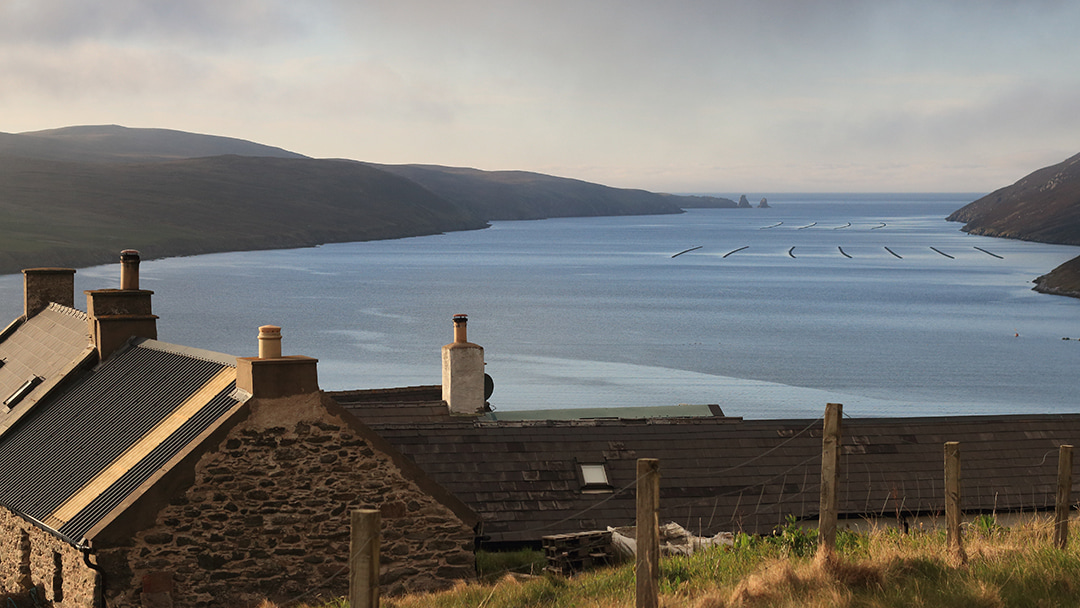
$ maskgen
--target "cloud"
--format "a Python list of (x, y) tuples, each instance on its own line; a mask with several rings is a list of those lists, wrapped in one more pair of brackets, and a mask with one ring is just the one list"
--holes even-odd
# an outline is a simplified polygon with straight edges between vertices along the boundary
[(224, 2), (213, 0), (112, 0), (105, 2), (89, 0), (1, 0), (0, 5), (0, 35), (6, 42), (60, 45), (78, 44), (90, 40), (139, 41), (161, 44), (167, 42), (208, 45), (217, 49), (243, 44), (272, 44), (301, 32), (307, 20), (294, 3), (259, 0), (231, 0)]
[(867, 178), (918, 189), (910, 174), (937, 185), (948, 175), (964, 188), (996, 171), (1075, 145), (1079, 53), (1071, 28), (1080, 20), (1080, 3), (988, 1), (728, 0), (548, 0), (543, 2), (398, 0), (184, 0), (0, 0), (0, 130), (27, 130), (93, 122), (176, 128), (247, 138), (317, 156), (544, 170), (626, 186), (706, 190), (708, 185), (781, 183), (827, 190), (869, 188)]

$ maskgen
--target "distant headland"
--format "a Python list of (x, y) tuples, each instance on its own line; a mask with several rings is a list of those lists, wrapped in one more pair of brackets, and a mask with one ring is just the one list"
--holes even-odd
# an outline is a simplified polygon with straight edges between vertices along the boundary
[(137, 129), (110, 125), (72, 127), (17, 134), (0, 133), (0, 244), (0, 274), (11, 274), (29, 266), (80, 266), (114, 261), (116, 250), (138, 248), (147, 259), (228, 251), (312, 246), (325, 243), (388, 239), (485, 228), (494, 220), (520, 220), (559, 217), (670, 214), (689, 208), (737, 208), (735, 200), (711, 196), (685, 196), (619, 188), (525, 171), (494, 171), (427, 165), (386, 165), (339, 159), (315, 159), (283, 149), (238, 139), (163, 129)]
[[(1000, 189), (967, 205), (948, 216), (947, 221), (965, 222), (962, 230), (974, 234), (1058, 244), (1080, 245), (1080, 153), (1060, 163), (1037, 170), (1011, 185)], [(1076, 258), (1035, 279), (1035, 290), (1044, 293), (1080, 297), (1080, 258)]]

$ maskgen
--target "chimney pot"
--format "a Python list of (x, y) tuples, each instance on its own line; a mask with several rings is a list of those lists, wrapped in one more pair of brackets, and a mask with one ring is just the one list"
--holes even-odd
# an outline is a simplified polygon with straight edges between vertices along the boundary
[(120, 288), (123, 290), (139, 290), (139, 271), (140, 255), (138, 251), (133, 249), (125, 249), (120, 253), (121, 265), (121, 273)]
[(466, 314), (457, 314), (453, 316), (454, 328), (454, 343), (467, 343), (467, 323), (468, 319)]
[(281, 340), (281, 327), (271, 325), (259, 326), (259, 333), (258, 338), (259, 342), (258, 357), (261, 359), (274, 359), (282, 357)]

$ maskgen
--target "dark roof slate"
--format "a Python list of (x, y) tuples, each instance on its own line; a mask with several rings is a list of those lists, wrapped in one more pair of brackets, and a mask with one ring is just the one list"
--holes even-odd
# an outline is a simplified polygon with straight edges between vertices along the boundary
[[(661, 517), (705, 535), (732, 529), (763, 533), (784, 522), (787, 515), (809, 519), (818, 515), (822, 420), (745, 420), (714, 417), (702, 418), (497, 422), (456, 418), (440, 421), (397, 423), (381, 412), (376, 420), (368, 416), (369, 406), (378, 413), (386, 406), (356, 400), (343, 404), (483, 517), (485, 533), (495, 542), (533, 541), (544, 535), (624, 525), (634, 522), (636, 458), (647, 457), (661, 459)], [(849, 516), (932, 515), (943, 512), (943, 443), (961, 441), (963, 508), (974, 511), (1046, 509), (1054, 504), (1058, 447), (1080, 442), (1080, 414), (867, 419), (844, 419), (841, 453), (841, 512)], [(606, 492), (586, 488), (578, 465), (604, 464), (611, 484)]]
[(90, 363), (95, 354), (85, 313), (53, 303), (49, 307), (27, 320), (14, 323), (0, 340), (0, 403), (4, 402), (30, 378), (40, 378), (40, 383), (10, 408), (0, 405), (0, 436), (8, 429), (44, 395), (54, 388), (75, 368), (84, 363)]
[(442, 399), (441, 386), (436, 385), (383, 389), (326, 392), (340, 404), (362, 406), (365, 413), (365, 422), (381, 424), (404, 424), (454, 420)]

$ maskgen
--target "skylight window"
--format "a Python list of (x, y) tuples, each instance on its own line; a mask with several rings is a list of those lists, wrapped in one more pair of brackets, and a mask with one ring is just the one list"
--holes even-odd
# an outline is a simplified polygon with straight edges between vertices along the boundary
[(579, 464), (580, 468), (583, 485), (583, 490), (611, 490), (611, 485), (604, 464)]
[(30, 378), (13, 393), (3, 402), (3, 405), (9, 408), (13, 407), (33, 390), (36, 386), (42, 382), (42, 378), (36, 376)]

